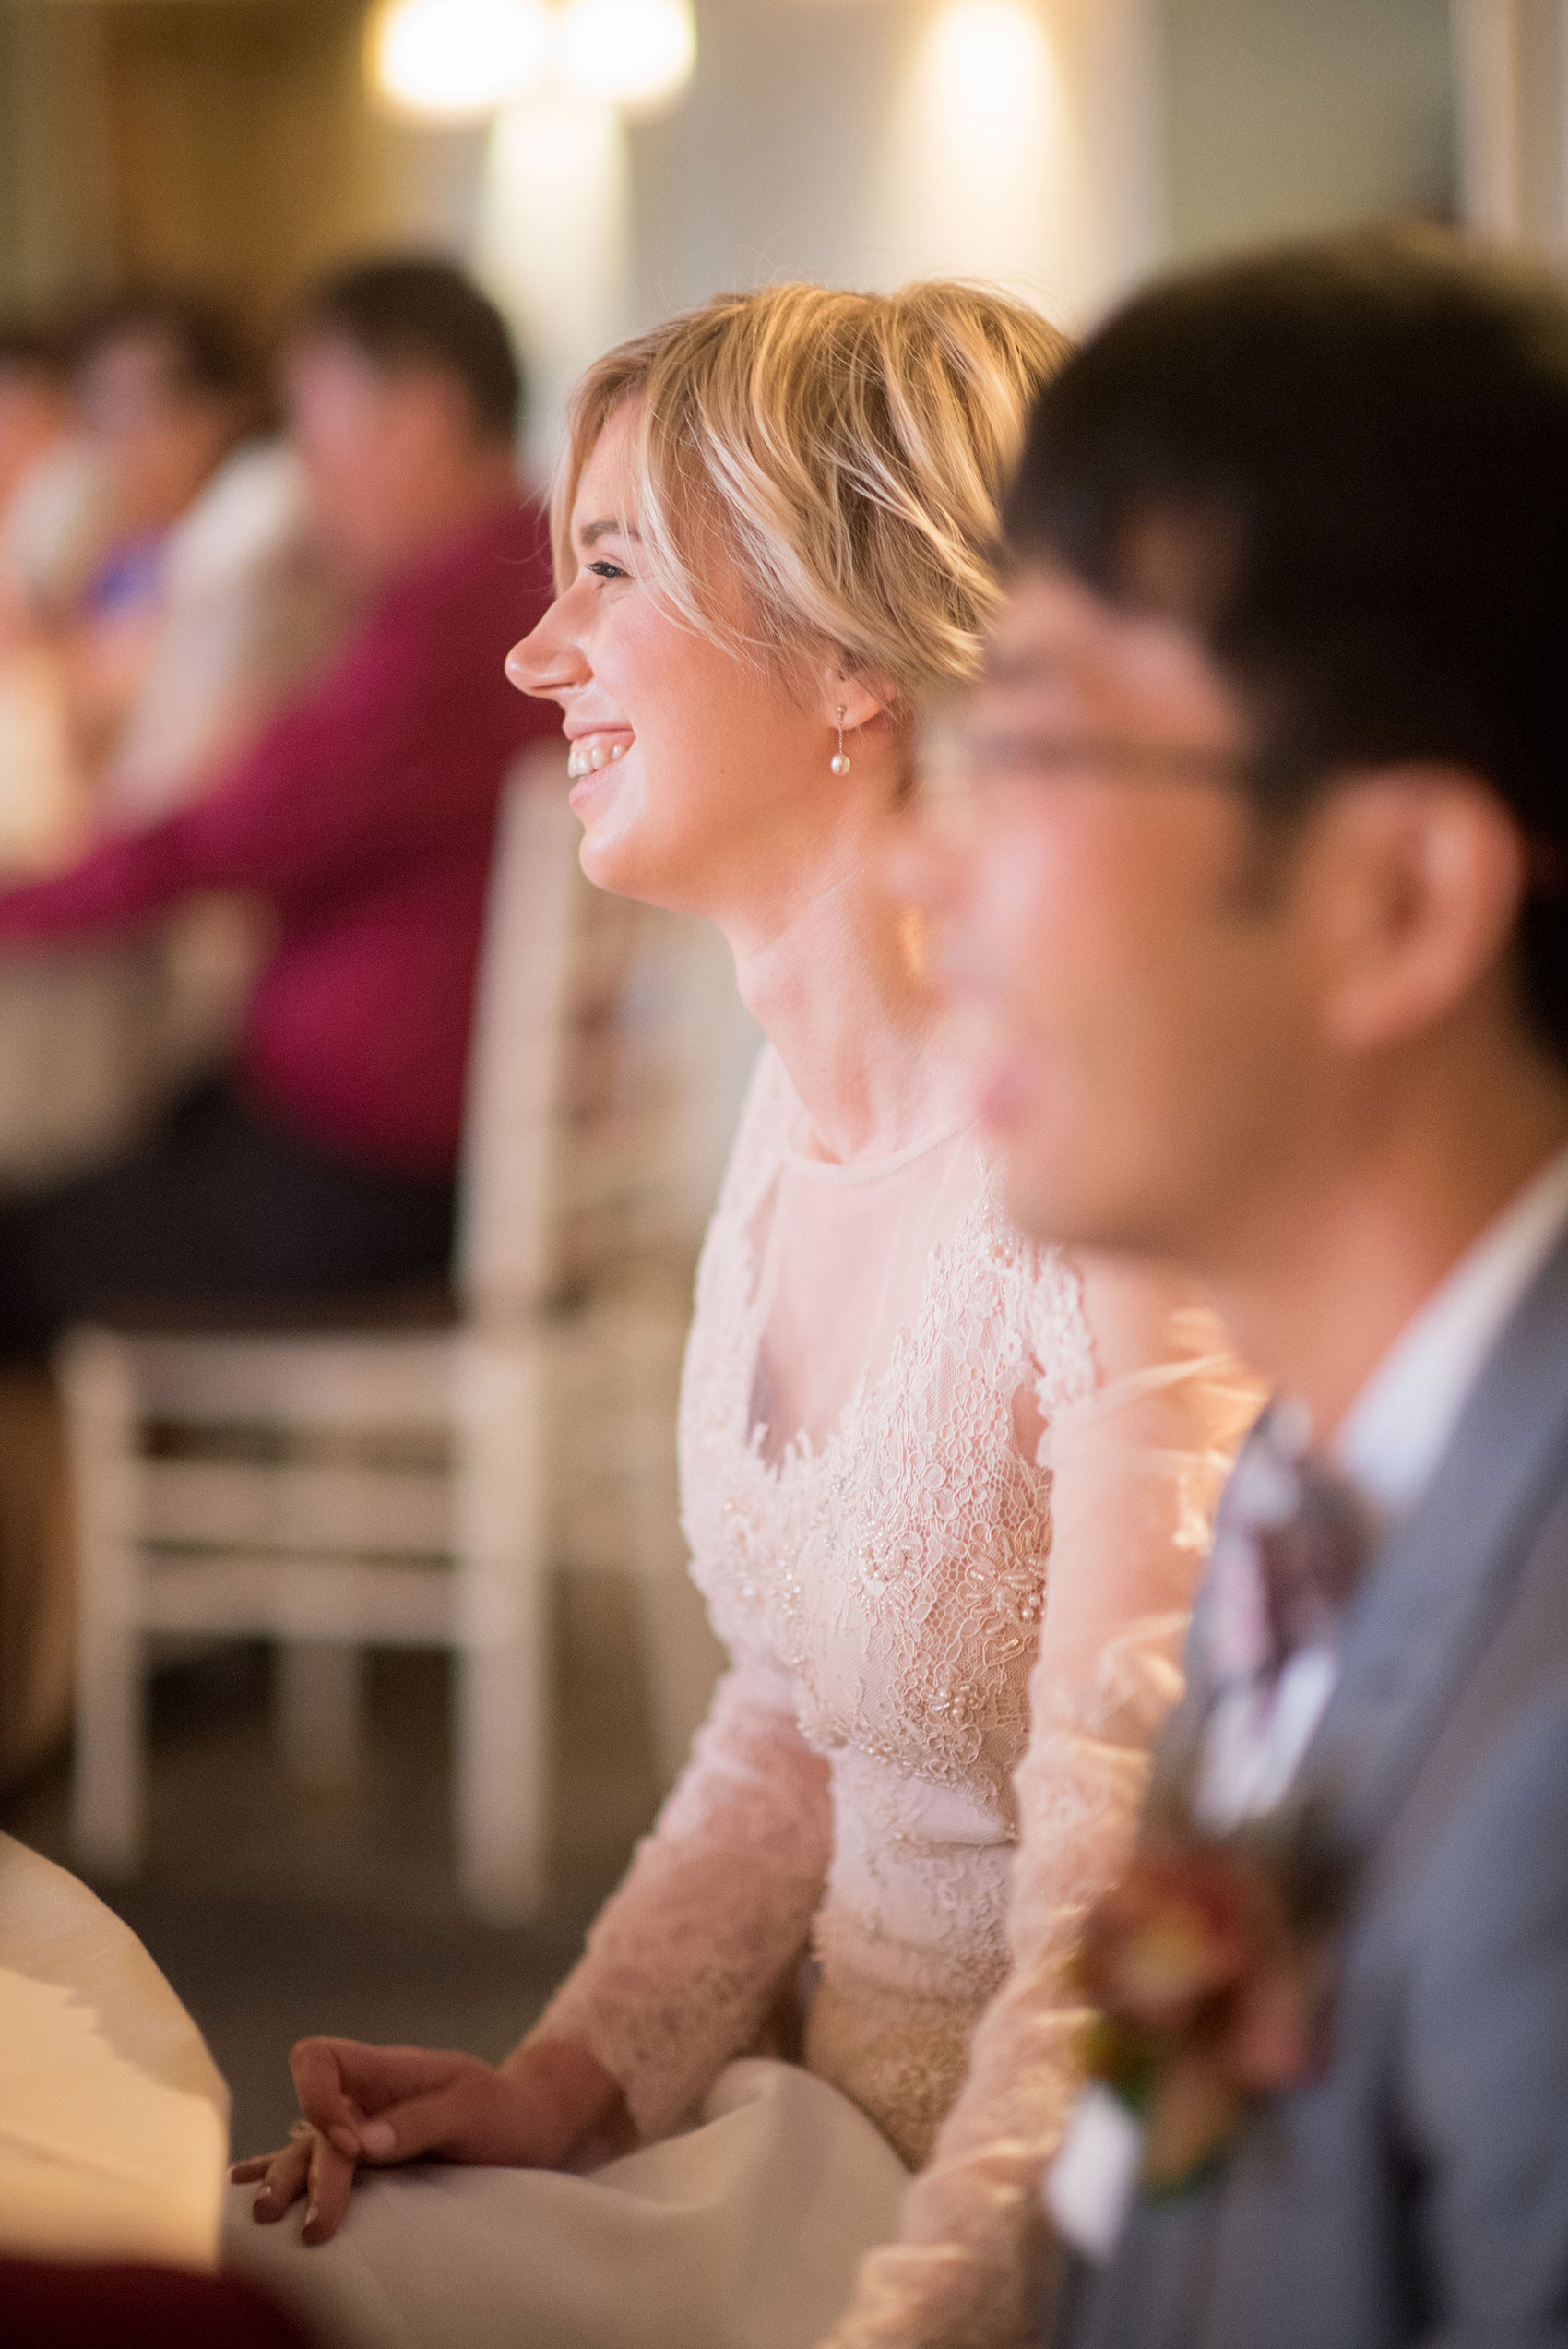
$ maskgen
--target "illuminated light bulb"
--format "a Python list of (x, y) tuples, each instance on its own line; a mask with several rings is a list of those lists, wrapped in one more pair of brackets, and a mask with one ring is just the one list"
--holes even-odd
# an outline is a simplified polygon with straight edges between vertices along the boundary
[(550, 56), (553, 28), (543, 0), (384, 0), (367, 28), (367, 51), (371, 78), (380, 94), (400, 111), (453, 124), (482, 118), (525, 89), (541, 75)]
[(946, 103), (954, 118), (991, 139), (1036, 115), (1051, 62), (1040, 23), (1022, 0), (952, 0), (931, 29), (928, 64), (933, 81), (946, 92)]
[(631, 113), (647, 113), (674, 96), (689, 79), (695, 59), (695, 30), (689, 0), (569, 0), (559, 25), (559, 55), (562, 71), (571, 86), (585, 95), (612, 103)]

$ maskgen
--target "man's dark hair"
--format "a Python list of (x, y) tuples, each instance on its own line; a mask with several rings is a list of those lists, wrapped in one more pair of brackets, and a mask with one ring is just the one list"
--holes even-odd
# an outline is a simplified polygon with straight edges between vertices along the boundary
[(205, 398), (247, 399), (254, 389), (252, 364), (235, 319), (219, 301), (199, 292), (157, 289), (127, 292), (86, 314), (70, 338), (74, 364), (80, 369), (111, 345), (132, 339), (159, 342), (169, 353), (171, 385), (176, 390)]
[(1471, 256), (1437, 233), (1385, 232), (1315, 242), (1229, 262), (1157, 285), (1115, 314), (1042, 393), (1005, 511), (1005, 536), (1017, 558), (1055, 561), (1117, 602), (1162, 608), (1192, 627), (1247, 708), (1258, 748), (1250, 785), (1261, 807), (1289, 815), (1352, 766), (1427, 759), (1469, 769), (1498, 793), (1526, 836), (1533, 876), (1520, 931), (1528, 1010), (1559, 1055), (1568, 1059), (1568, 299), (1543, 276)]
[(321, 334), (345, 338), (382, 373), (440, 371), (456, 378), (466, 392), (478, 431), (486, 437), (509, 440), (516, 432), (523, 399), (523, 379), (505, 322), (497, 309), (459, 268), (437, 257), (395, 256), (359, 264), (326, 279), (307, 294), (295, 314), (291, 332), (296, 340)]

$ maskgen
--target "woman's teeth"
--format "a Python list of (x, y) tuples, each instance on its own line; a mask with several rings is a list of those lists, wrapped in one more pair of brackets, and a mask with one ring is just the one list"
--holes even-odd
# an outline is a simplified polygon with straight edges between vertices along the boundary
[(620, 760), (628, 745), (624, 739), (607, 740), (603, 737), (591, 735), (579, 738), (570, 747), (567, 769), (568, 778), (574, 780)]

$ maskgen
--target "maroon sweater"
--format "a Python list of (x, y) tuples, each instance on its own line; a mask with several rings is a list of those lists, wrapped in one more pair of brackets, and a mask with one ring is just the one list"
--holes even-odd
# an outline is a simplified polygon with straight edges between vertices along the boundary
[(0, 943), (129, 926), (192, 890), (244, 890), (271, 901), (279, 933), (248, 1005), (240, 1055), (240, 1089), (279, 1124), (371, 1168), (439, 1175), (455, 1167), (487, 878), (501, 782), (520, 747), (558, 729), (558, 713), (512, 689), (502, 673), (506, 650), (536, 624), (551, 594), (542, 514), (533, 503), (507, 507), (419, 561), (384, 590), (345, 648), (206, 797), (143, 831), (105, 841), (63, 876), (0, 893)]

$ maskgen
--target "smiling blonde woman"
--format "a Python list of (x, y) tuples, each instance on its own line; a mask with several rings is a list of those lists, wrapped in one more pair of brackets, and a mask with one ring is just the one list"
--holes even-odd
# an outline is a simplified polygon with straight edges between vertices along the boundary
[[(317, 2040), (295, 2051), (304, 2137), (245, 2173), (267, 2218), (306, 2196), (308, 2252), (236, 2219), (233, 2254), (356, 2343), (807, 2349), (837, 2324), (838, 2342), (999, 2342), (1020, 2335), (1039, 2228), (1037, 2186), (1073, 2085), (1074, 2003), (1063, 1980), (1075, 1918), (1119, 1866), (1199, 1553), (1206, 1498), (1248, 1401), (1196, 1300), (1170, 1281), (1068, 1258), (1010, 1230), (885, 870), (921, 705), (975, 673), (993, 603), (996, 507), (1033, 398), (1063, 350), (1036, 314), (980, 288), (928, 284), (888, 297), (788, 286), (721, 300), (612, 353), (579, 386), (555, 508), (558, 599), (509, 663), (517, 684), (562, 706), (587, 873), (602, 887), (709, 915), (731, 942), (742, 992), (767, 1035), (701, 1267), (682, 1410), (683, 1501), (695, 1572), (732, 1661), (688, 1767), (545, 2016), (505, 2062)], [(386, 2173), (432, 2152), (467, 2169)]]

